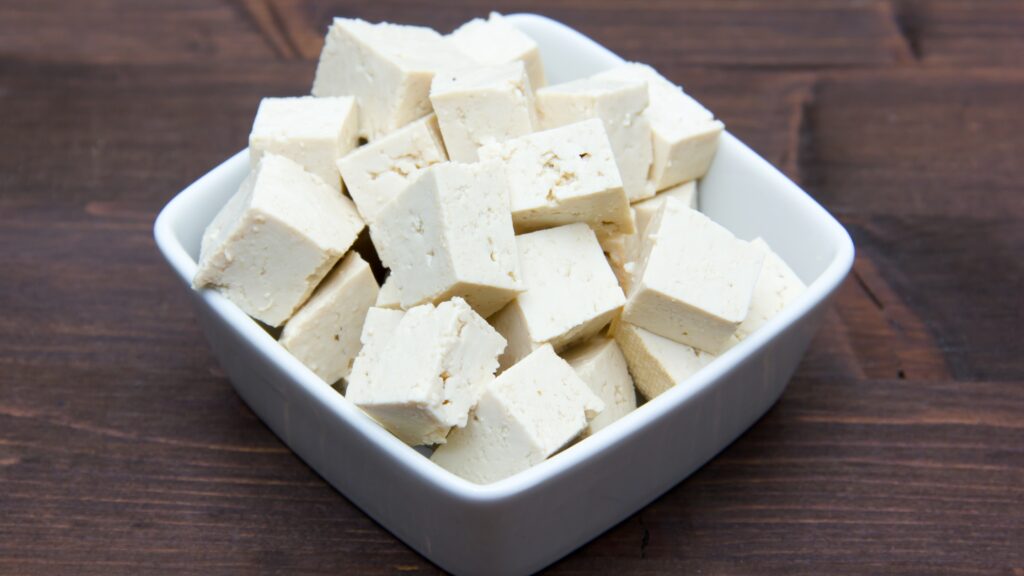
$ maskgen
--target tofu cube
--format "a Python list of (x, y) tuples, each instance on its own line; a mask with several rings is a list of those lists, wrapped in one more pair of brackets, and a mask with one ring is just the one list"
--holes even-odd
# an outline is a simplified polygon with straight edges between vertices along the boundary
[(401, 310), (400, 299), (400, 294), (393, 277), (389, 275), (380, 287), (376, 301), (375, 306), (379, 308), (383, 308)]
[(364, 225), (351, 201), (293, 161), (268, 152), (252, 171), (235, 194), (207, 227), (203, 237), (199, 264), (193, 283), (194, 288), (214, 287), (249, 315), (271, 326), (280, 326), (306, 301), (316, 286), (353, 244)]
[(443, 301), (455, 296), (463, 297), (479, 314), (486, 317), (503, 307), (522, 290), (512, 222), (509, 214), (506, 178), (502, 166), (494, 162), (464, 164), (450, 163), (436, 164), (425, 171), (391, 202), (371, 225), (371, 236), (382, 261), (390, 270), (399, 294), (400, 306), (407, 309), (422, 303)]
[[(444, 443), (451, 428), (465, 426), (471, 409), (477, 402), (497, 368), (497, 358), (505, 346), (505, 340), (496, 332), (459, 297), (435, 306), (428, 304), (415, 307), (404, 313), (392, 310), (385, 318), (383, 329), (375, 325), (370, 328), (378, 333), (365, 334), (365, 344), (351, 372), (345, 396), (410, 446)], [(389, 331), (395, 314), (403, 315)]]
[(646, 81), (649, 91), (649, 104), (643, 115), (649, 121), (653, 136), (653, 161), (650, 172), (650, 187), (658, 191), (686, 181), (702, 178), (708, 170), (717, 150), (719, 138), (725, 126), (711, 112), (648, 65), (636, 63), (628, 63), (597, 75), (598, 79)]
[(345, 184), (361, 215), (368, 223), (372, 223), (383, 208), (389, 203), (429, 166), (446, 161), (447, 156), (435, 115), (431, 114), (378, 139), (358, 148), (337, 161), (337, 167)]
[(603, 123), (612, 147), (624, 190), (632, 203), (654, 195), (654, 190), (647, 185), (647, 179), (652, 160), (652, 136), (649, 122), (643, 114), (648, 105), (648, 91), (646, 83), (639, 81), (624, 81), (605, 79), (586, 78), (539, 89), (536, 94), (539, 121), (541, 129), (549, 129), (593, 118), (599, 118)]
[(504, 141), (533, 132), (537, 124), (533, 92), (521, 60), (505, 64), (445, 71), (434, 76), (430, 92), (430, 99), (437, 117), (446, 148), (451, 160), (461, 162), (474, 162), (478, 160), (477, 149), (486, 144)]
[(802, 294), (807, 287), (792, 270), (769, 246), (762, 238), (756, 238), (750, 244), (764, 256), (764, 263), (756, 283), (747, 316), (737, 329), (736, 336), (738, 340), (744, 339), (760, 328)]
[(370, 140), (378, 138), (430, 113), (429, 89), (434, 74), (441, 69), (473, 66), (474, 62), (430, 28), (382, 23), (372, 24), (360, 19), (335, 18), (328, 31), (317, 68), (312, 90), (314, 97), (354, 96), (358, 104), (360, 135)]
[(557, 353), (596, 335), (619, 311), (626, 300), (592, 230), (584, 224), (576, 223), (517, 236), (516, 241), (523, 283), (526, 290), (489, 320), (509, 343), (500, 360), (502, 369), (508, 368), (544, 344), (551, 344)]
[(254, 168), (265, 153), (274, 153), (291, 159), (335, 189), (341, 191), (342, 184), (336, 161), (356, 147), (358, 140), (358, 114), (354, 99), (350, 97), (317, 98), (306, 96), (283, 98), (265, 98), (261, 101), (249, 138), (250, 163)]
[(346, 257), (325, 277), (309, 299), (285, 325), (279, 340), (284, 347), (328, 384), (332, 384), (348, 375), (352, 364), (360, 348), (360, 335), (367, 310), (374, 305), (378, 294), (377, 283), (368, 264), (355, 251), (350, 251)]
[(699, 212), (687, 207), (674, 198), (668, 198), (645, 230), (646, 244), (623, 315), (623, 320), (675, 341), (712, 353), (720, 352), (746, 315), (764, 256), (747, 242), (736, 238), (727, 230)]
[(666, 198), (673, 197), (692, 209), (697, 210), (697, 181), (691, 181), (673, 187), (660, 193), (654, 197), (634, 204), (632, 208), (636, 232), (632, 234), (614, 234), (599, 238), (622, 288), (628, 295), (632, 284), (632, 276), (643, 250), (645, 236), (644, 231), (650, 221), (662, 206)]
[(486, 146), (480, 149), (480, 158), (499, 161), (505, 165), (509, 181), (510, 207), (516, 232), (522, 233), (574, 222), (585, 222), (605, 234), (633, 231), (633, 221), (629, 209), (629, 201), (623, 189), (610, 143), (600, 120), (592, 119)]
[(582, 436), (588, 436), (607, 426), (636, 409), (636, 394), (632, 377), (630, 376), (624, 355), (614, 340), (599, 336), (571, 350), (563, 356), (577, 374), (602, 401), (605, 407), (589, 424)]
[(433, 453), (432, 461), (455, 474), (472, 482), (483, 484), (498, 481), (541, 462), (567, 445), (587, 428), (588, 422), (604, 408), (602, 402), (575, 373), (571, 367), (547, 345), (538, 349), (488, 384), (466, 426), (452, 431), (447, 441)]
[(532, 38), (504, 19), (500, 13), (491, 12), (487, 20), (476, 18), (464, 24), (447, 36), (446, 40), (466, 55), (483, 65), (497, 65), (515, 61), (522, 61), (525, 65), (531, 85), (534, 89), (542, 87), (546, 84), (544, 69), (538, 45)]
[(625, 358), (637, 389), (644, 398), (651, 400), (676, 385), (684, 381), (713, 360), (716, 356), (657, 335), (627, 322), (620, 322), (615, 333), (615, 338)]

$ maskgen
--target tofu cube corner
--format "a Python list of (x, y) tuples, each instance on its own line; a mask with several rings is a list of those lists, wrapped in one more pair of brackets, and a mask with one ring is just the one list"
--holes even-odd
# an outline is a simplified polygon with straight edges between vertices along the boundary
[(622, 315), (623, 320), (674, 341), (716, 354), (722, 350), (746, 316), (764, 257), (759, 251), (701, 213), (689, 208), (674, 198), (668, 198), (645, 230), (646, 244), (639, 266), (634, 275), (630, 296)]
[(251, 172), (239, 189), (215, 217), (203, 235), (198, 269), (193, 279), (194, 288), (214, 287), (249, 315), (270, 326), (280, 326), (306, 301), (318, 284), (354, 243), (364, 224), (350, 200), (290, 159), (267, 153)]
[(255, 167), (264, 153), (272, 153), (287, 157), (301, 165), (336, 190), (342, 190), (342, 184), (336, 161), (356, 148), (358, 140), (358, 112), (353, 97), (316, 98), (309, 96), (304, 97), (264, 98), (260, 103), (249, 138), (250, 164)]
[(502, 369), (506, 369), (545, 344), (551, 344), (556, 352), (560, 352), (595, 335), (617, 315), (625, 302), (625, 297), (605, 257), (594, 233), (585, 223), (576, 223), (517, 236), (516, 243), (525, 290), (489, 320), (509, 343), (500, 360)]
[(313, 96), (354, 96), (358, 104), (360, 135), (372, 141), (430, 113), (429, 88), (434, 75), (441, 69), (473, 66), (475, 62), (449, 43), (434, 30), (424, 27), (392, 24), (384, 22), (372, 24), (360, 19), (335, 18), (328, 31), (318, 64), (312, 90)]
[(551, 346), (545, 345), (536, 350), (488, 384), (466, 426), (452, 431), (446, 443), (438, 447), (432, 456), (432, 461), (459, 476), (476, 483), (485, 484), (503, 479), (544, 460), (572, 442), (604, 408), (604, 404), (577, 375), (569, 364), (555, 354)]
[(511, 218), (509, 214), (507, 184), (503, 166), (495, 161), (467, 164), (448, 162), (429, 167), (390, 203), (382, 211), (371, 225), (371, 236), (383, 263), (390, 269), (401, 307), (406, 309), (425, 302), (437, 303), (456, 296), (463, 298), (482, 316), (487, 317), (501, 308), (523, 290), (522, 286)]
[(348, 380), (346, 397), (407, 444), (420, 445), (444, 443), (452, 427), (466, 426), (471, 408), (476, 404), (497, 369), (497, 359), (506, 341), (459, 297), (436, 306), (427, 304), (402, 311), (373, 308), (368, 313), (361, 338), (363, 347), (356, 359)]

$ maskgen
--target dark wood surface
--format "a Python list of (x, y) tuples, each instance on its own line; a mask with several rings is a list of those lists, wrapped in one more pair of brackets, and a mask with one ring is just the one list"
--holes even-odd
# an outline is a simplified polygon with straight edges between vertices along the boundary
[(434, 567), (375, 524), (289, 452), (237, 397), (210, 355), (180, 286), (157, 254), (150, 234), (154, 215), (176, 192), (243, 146), (260, 96), (306, 93), (326, 25), (333, 14), (451, 27), (489, 10), (542, 12), (574, 26), (627, 58), (653, 63), (716, 111), (732, 131), (801, 183), (850, 229), (859, 250), (854, 272), (782, 399), (759, 423), (711, 463), (651, 505), (550, 568), (552, 573), (1024, 574), (1024, 2), (1017, 0), (785, 0), (505, 1), (167, 0), (1, 0), (0, 10), (0, 574), (267, 573), (436, 573)]

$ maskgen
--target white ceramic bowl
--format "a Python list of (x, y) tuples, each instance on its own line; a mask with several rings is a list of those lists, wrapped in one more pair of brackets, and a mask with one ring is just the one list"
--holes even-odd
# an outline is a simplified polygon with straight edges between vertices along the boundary
[[(214, 290), (195, 292), (190, 289), (203, 228), (238, 187), (249, 167), (246, 150), (238, 153), (181, 192), (163, 209), (155, 224), (156, 243), (193, 298), (200, 322), (215, 354), (239, 394), (263, 420), (295, 452), (344, 495), (392, 533), (444, 569), (459, 574), (526, 574), (545, 567), (635, 512), (695, 471), (747, 429), (778, 399), (821, 322), (827, 303), (853, 264), (853, 244), (842, 226), (795, 184), (730, 134), (724, 134), (714, 163), (701, 185), (701, 210), (742, 238), (763, 237), (810, 287), (805, 294), (763, 328), (686, 381), (593, 436), (529, 470), (491, 485), (476, 485), (447, 472), (382, 429), (288, 353), (254, 321)], [(564, 25), (537, 15), (516, 15), (508, 18), (540, 45), (551, 84), (594, 73), (623, 61), (616, 55)]]

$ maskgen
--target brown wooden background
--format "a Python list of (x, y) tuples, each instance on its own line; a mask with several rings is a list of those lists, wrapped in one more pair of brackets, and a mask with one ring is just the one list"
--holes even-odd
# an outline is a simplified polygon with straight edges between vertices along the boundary
[(255, 573), (435, 573), (434, 567), (363, 515), (289, 452), (239, 400), (209, 354), (180, 285), (159, 258), (150, 235), (155, 214), (176, 192), (243, 146), (260, 96), (306, 93), (327, 22), (334, 14), (432, 25), (445, 31), (488, 10), (541, 12), (570, 24), (627, 58), (653, 63), (716, 111), (732, 131), (801, 183), (849, 227), (859, 250), (854, 272), (788, 390), (774, 410), (717, 459), (656, 502), (554, 566), (552, 573), (931, 573), (1024, 575), (1024, 4), (1014, 0), (548, 1), (116, 0), (0, 0), (0, 574)]

